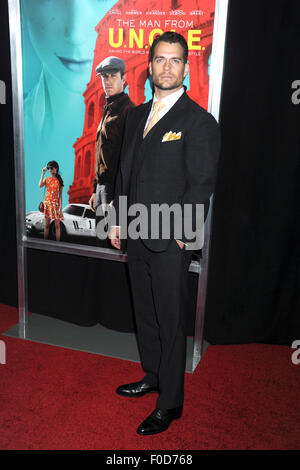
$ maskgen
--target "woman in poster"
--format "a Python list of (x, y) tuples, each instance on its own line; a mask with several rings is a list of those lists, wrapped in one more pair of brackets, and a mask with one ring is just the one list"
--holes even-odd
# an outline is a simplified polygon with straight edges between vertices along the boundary
[[(59, 164), (55, 161), (49, 161), (46, 167), (42, 168), (42, 174), (39, 183), (39, 187), (41, 188), (45, 186), (47, 190), (46, 195), (44, 202), (44, 213), (45, 221), (44, 234), (44, 238), (47, 239), (49, 235), (50, 221), (54, 220), (55, 225), (56, 241), (60, 241), (61, 234), (60, 221), (64, 219), (62, 211), (62, 196), (63, 188), (64, 184), (61, 176), (59, 173)], [(45, 178), (43, 177), (48, 169), (51, 175), (52, 176)]]

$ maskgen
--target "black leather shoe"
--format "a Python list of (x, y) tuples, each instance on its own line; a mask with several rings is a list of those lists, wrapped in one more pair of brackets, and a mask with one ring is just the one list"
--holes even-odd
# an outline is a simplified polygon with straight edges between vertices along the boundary
[(160, 433), (168, 429), (169, 426), (174, 419), (179, 419), (181, 416), (183, 407), (182, 406), (167, 410), (162, 410), (157, 407), (145, 421), (141, 423), (136, 432), (141, 435), (151, 435)]
[(120, 386), (116, 389), (116, 393), (123, 396), (130, 397), (140, 397), (148, 393), (158, 392), (158, 387), (151, 386), (144, 382), (144, 380), (141, 380), (141, 381), (134, 383), (127, 384)]

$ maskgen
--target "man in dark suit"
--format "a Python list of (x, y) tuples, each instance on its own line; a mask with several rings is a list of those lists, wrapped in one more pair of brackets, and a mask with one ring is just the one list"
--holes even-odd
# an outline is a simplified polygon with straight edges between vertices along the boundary
[[(120, 249), (125, 235), (122, 231), (119, 196), (127, 196), (129, 205), (136, 203), (144, 204), (150, 214), (153, 204), (178, 204), (183, 208), (185, 203), (192, 206), (192, 224), (195, 229), (196, 204), (202, 204), (207, 207), (214, 188), (220, 142), (218, 125), (213, 117), (188, 97), (183, 86), (183, 81), (189, 70), (187, 62), (188, 50), (186, 40), (178, 33), (166, 32), (154, 40), (150, 53), (149, 71), (152, 77), (154, 89), (154, 100), (128, 111), (114, 202), (118, 225), (111, 228), (110, 237), (114, 247)], [(150, 234), (152, 226), (150, 217), (149, 233), (137, 239), (128, 237), (127, 243), (128, 263), (131, 282), (141, 360), (146, 375), (141, 381), (119, 386), (116, 393), (129, 397), (139, 397), (151, 392), (159, 392), (157, 407), (137, 429), (139, 435), (155, 434), (166, 430), (173, 420), (181, 417), (183, 407), (185, 363), (186, 359), (185, 307), (187, 296), (188, 269), (191, 259), (191, 246), (196, 247), (183, 233), (179, 240), (174, 238), (174, 219), (170, 219), (170, 237), (164, 240), (161, 231), (155, 240)]]

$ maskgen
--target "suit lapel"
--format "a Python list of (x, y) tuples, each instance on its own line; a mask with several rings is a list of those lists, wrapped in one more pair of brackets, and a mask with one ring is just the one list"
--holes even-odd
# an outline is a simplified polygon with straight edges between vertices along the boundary
[(137, 129), (137, 137), (141, 137), (143, 140), (143, 134), (146, 122), (152, 106), (152, 100), (146, 104), (146, 105), (142, 116)]
[(146, 121), (148, 115), (150, 111), (152, 102), (150, 102), (141, 107), (139, 113), (135, 118), (127, 132), (130, 134), (126, 137), (130, 140), (130, 145), (126, 152), (127, 158), (124, 160), (121, 159), (120, 165), (121, 167), (121, 171), (126, 180), (130, 178), (132, 166), (137, 155), (136, 156), (135, 150), (137, 142), (142, 142), (142, 135)]

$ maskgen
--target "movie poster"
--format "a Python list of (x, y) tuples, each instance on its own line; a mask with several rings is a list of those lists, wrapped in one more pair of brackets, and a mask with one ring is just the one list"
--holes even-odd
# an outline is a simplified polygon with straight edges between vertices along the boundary
[[(117, 2), (113, 0), (21, 0), (23, 81), (26, 227), (28, 236), (43, 238), (44, 226), (44, 215), (37, 209), (44, 196), (44, 188), (39, 187), (42, 170), (49, 161), (57, 161), (64, 184), (62, 196), (63, 217), (62, 230), (64, 242), (96, 245), (95, 214), (88, 205), (92, 193), (95, 174), (95, 146), (96, 132), (102, 116), (105, 99), (101, 78), (96, 75), (95, 68), (107, 56), (117, 56), (126, 62), (126, 91), (136, 106), (153, 98), (148, 73), (148, 61), (149, 49), (156, 35), (166, 31), (173, 30), (183, 35), (188, 42), (190, 72), (184, 81), (189, 96), (207, 110), (208, 102), (210, 69), (213, 35), (215, 0), (121, 0)], [(50, 236), (54, 229), (53, 223), (50, 228)]]

